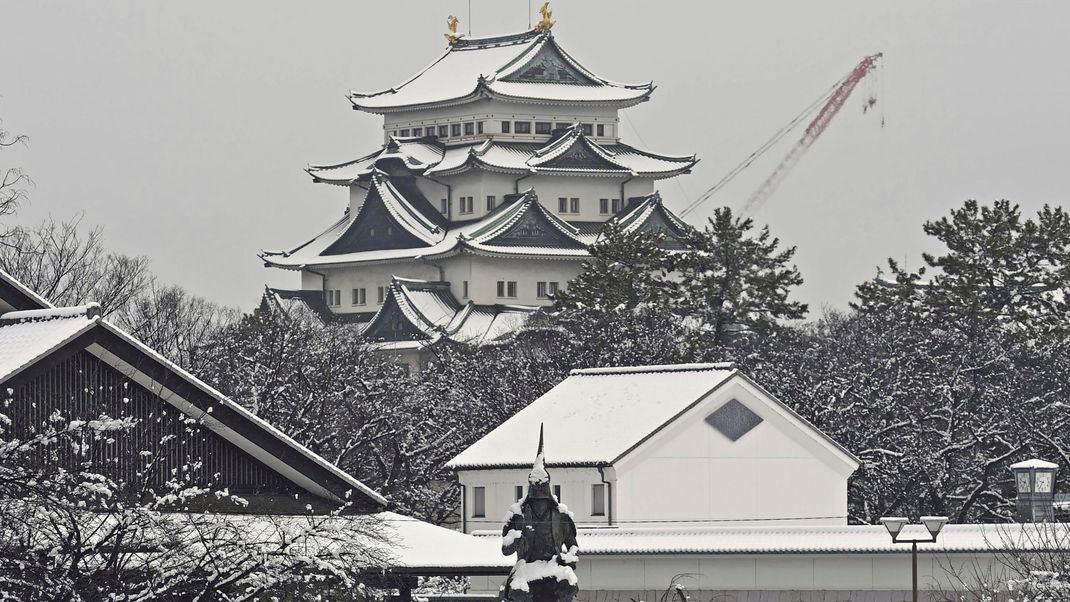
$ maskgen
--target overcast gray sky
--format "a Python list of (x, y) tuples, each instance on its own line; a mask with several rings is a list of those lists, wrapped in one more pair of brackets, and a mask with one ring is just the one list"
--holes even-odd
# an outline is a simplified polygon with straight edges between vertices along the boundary
[[(661, 184), (662, 193), (676, 210), (694, 199), (869, 53), (885, 52), (877, 112), (862, 115), (864, 85), (756, 217), (786, 243), (798, 246), (797, 262), (806, 280), (799, 297), (813, 306), (845, 307), (855, 286), (890, 256), (918, 265), (920, 251), (931, 248), (920, 225), (969, 199), (1015, 199), (1030, 213), (1045, 203), (1069, 205), (1070, 77), (1070, 2), (901, 1), (659, 2), (628, 0), (556, 0), (553, 5), (558, 40), (580, 61), (609, 80), (658, 83), (651, 101), (625, 111), (625, 141), (669, 154), (697, 153), (702, 160), (693, 173)], [(255, 255), (260, 248), (289, 248), (313, 236), (342, 213), (348, 195), (339, 188), (313, 184), (302, 169), (309, 162), (340, 162), (372, 151), (379, 145), (381, 117), (351, 111), (346, 90), (379, 90), (404, 80), (443, 52), (446, 16), (454, 12), (468, 29), (468, 1), (180, 2), (117, 1), (54, 3), (0, 0), (0, 112), (5, 128), (31, 136), (29, 148), (0, 154), (0, 166), (20, 165), (37, 181), (19, 221), (33, 223), (50, 213), (62, 219), (84, 210), (86, 223), (104, 225), (109, 246), (125, 253), (148, 255), (158, 276), (218, 302), (252, 308), (265, 284), (297, 287), (297, 274), (264, 269)], [(479, 36), (526, 29), (528, 0), (471, 0), (471, 32)], [(784, 143), (688, 219), (697, 223), (721, 203), (739, 207), (789, 149)]]

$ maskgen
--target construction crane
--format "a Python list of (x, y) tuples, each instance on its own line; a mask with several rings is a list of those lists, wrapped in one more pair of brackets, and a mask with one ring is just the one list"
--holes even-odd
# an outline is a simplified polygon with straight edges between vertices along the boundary
[[(863, 58), (853, 69), (761, 146), (714, 185), (685, 208), (680, 215), (685, 216), (706, 201), (793, 130), (800, 123), (820, 107), (818, 114), (809, 124), (801, 137), (777, 167), (750, 197), (740, 211), (741, 216), (756, 211), (772, 194), (808, 150), (827, 128), (833, 118), (837, 115), (859, 83), (877, 67), (884, 53), (877, 53)], [(867, 111), (877, 103), (876, 96), (872, 94), (864, 101), (863, 112)]]

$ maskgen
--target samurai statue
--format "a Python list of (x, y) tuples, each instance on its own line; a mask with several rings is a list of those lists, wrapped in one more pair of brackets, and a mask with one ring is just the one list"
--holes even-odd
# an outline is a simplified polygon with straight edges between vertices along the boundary
[(528, 479), (528, 489), (525, 497), (511, 506), (503, 531), (502, 552), (506, 555), (517, 554), (517, 560), (503, 588), (501, 599), (513, 602), (571, 602), (578, 591), (578, 582), (574, 571), (578, 561), (577, 531), (570, 512), (552, 493), (549, 475), (545, 467), (542, 430), (541, 426), (537, 455)]

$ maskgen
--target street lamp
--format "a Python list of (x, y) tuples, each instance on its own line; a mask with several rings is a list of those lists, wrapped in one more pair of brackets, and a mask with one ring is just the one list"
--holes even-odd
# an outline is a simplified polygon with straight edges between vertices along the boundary
[(922, 516), (921, 522), (929, 533), (930, 538), (920, 538), (902, 539), (900, 536), (904, 528), (909, 522), (907, 518), (897, 517), (883, 517), (878, 520), (884, 525), (892, 537), (892, 543), (910, 543), (912, 547), (912, 582), (913, 602), (918, 602), (918, 578), (917, 543), (935, 543), (938, 535), (943, 527), (948, 521), (947, 517)]

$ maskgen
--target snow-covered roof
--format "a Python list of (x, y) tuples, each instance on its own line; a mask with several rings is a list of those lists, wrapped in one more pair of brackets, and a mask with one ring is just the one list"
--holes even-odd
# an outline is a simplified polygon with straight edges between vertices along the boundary
[(1015, 463), (1010, 465), (1009, 469), (1058, 469), (1059, 465), (1055, 463), (1035, 458)]
[(43, 309), (53, 307), (49, 302), (0, 268), (0, 312), (11, 310)]
[(681, 239), (689, 226), (665, 207), (659, 193), (656, 192), (629, 207), (616, 218), (625, 233), (638, 232), (661, 232), (665, 237), (660, 246), (668, 250), (682, 250), (686, 248)]
[(56, 349), (72, 341), (89, 330), (99, 322), (99, 305), (95, 316), (90, 316), (92, 305), (73, 308), (58, 308), (9, 312), (0, 317), (0, 382), (7, 381), (49, 354)]
[(686, 156), (667, 155), (639, 149), (623, 143), (603, 144), (584, 134), (578, 123), (558, 132), (546, 142), (505, 142), (489, 139), (480, 142), (448, 147), (434, 138), (394, 138), (380, 150), (355, 160), (338, 164), (312, 165), (306, 169), (316, 182), (347, 186), (359, 181), (367, 181), (379, 166), (386, 167), (385, 162), (400, 161), (409, 170), (429, 177), (451, 175), (474, 169), (517, 173), (564, 175), (642, 177), (661, 179), (686, 173), (699, 161), (694, 155)]
[(538, 308), (525, 306), (460, 304), (450, 291), (449, 283), (401, 278), (394, 276), (385, 302), (363, 332), (368, 338), (379, 342), (383, 349), (417, 348), (443, 340), (469, 344), (483, 344), (494, 343), (519, 331)]
[(385, 539), (391, 543), (389, 552), (393, 557), (390, 563), (393, 572), (403, 572), (433, 574), (436, 569), (454, 569), (462, 572), (466, 569), (499, 569), (506, 574), (515, 562), (515, 555), (503, 556), (499, 539), (478, 537), (441, 527), (413, 518), (390, 512), (373, 515), (382, 519)]
[[(893, 543), (886, 529), (879, 525), (846, 525), (842, 526), (793, 526), (699, 527), (678, 528), (670, 527), (634, 527), (579, 529), (577, 537), (580, 556), (617, 555), (690, 555), (826, 554), (911, 554), (911, 546)], [(949, 524), (942, 529), (935, 543), (918, 543), (919, 552), (976, 553), (1010, 550), (1039, 550), (1058, 542), (1065, 542), (1070, 535), (1070, 524), (1061, 523), (1031, 524), (1012, 523), (1008, 524)], [(920, 525), (907, 525), (900, 539), (927, 538), (930, 534)], [(477, 534), (482, 538), (495, 541), (500, 537), (500, 532), (487, 532)]]
[[(101, 318), (98, 304), (83, 306), (9, 312), (0, 317), (0, 384), (8, 381), (94, 329), (99, 329), (135, 349), (137, 353), (198, 389), (229, 410), (242, 422), (267, 433), (291, 452), (308, 459), (338, 481), (384, 506), (388, 503), (384, 497), (263, 420), (144, 344), (128, 333)], [(243, 437), (235, 424), (222, 424), (226, 413), (218, 412), (209, 415), (192, 401), (174, 394), (163, 397), (188, 415), (191, 411), (211, 429), (240, 447), (301, 487), (321, 496), (340, 499), (330, 490), (307, 475), (299, 474), (284, 457), (287, 453), (281, 455)], [(92, 340), (86, 339), (83, 348), (100, 350), (91, 352), (102, 360), (137, 372), (131, 377), (151, 390), (160, 391), (163, 386), (127, 361), (108, 350), (107, 336), (93, 336)]]
[[(433, 261), (463, 253), (502, 257), (581, 260), (589, 256), (585, 247), (593, 241), (580, 233), (577, 227), (569, 224), (538, 204), (537, 196), (533, 189), (518, 196), (507, 198), (499, 207), (479, 220), (457, 225), (443, 234), (440, 241), (432, 245), (361, 250), (367, 239), (358, 237), (363, 228), (361, 215), (365, 215), (363, 207), (356, 217), (345, 216), (315, 238), (287, 252), (262, 252), (260, 256), (267, 266), (301, 270), (308, 266), (338, 266), (385, 262), (421, 258)], [(537, 222), (535, 228), (524, 228), (529, 222)]]
[(466, 38), (449, 45), (445, 53), (410, 79), (389, 89), (370, 93), (351, 92), (349, 96), (354, 108), (374, 113), (385, 113), (424, 108), (458, 105), (482, 98), (498, 98), (520, 102), (568, 105), (587, 105), (594, 104), (624, 107), (633, 105), (647, 99), (654, 88), (652, 83), (631, 85), (613, 82), (599, 77), (582, 66), (560, 48), (550, 31), (541, 32), (533, 30), (518, 34), (481, 38)]
[(573, 370), (567, 378), (447, 463), (450, 469), (506, 467), (527, 467), (531, 465), (530, 448), (538, 439), (540, 428), (544, 424), (548, 466), (609, 465), (736, 374), (736, 369), (730, 364), (687, 364), (675, 365)]

